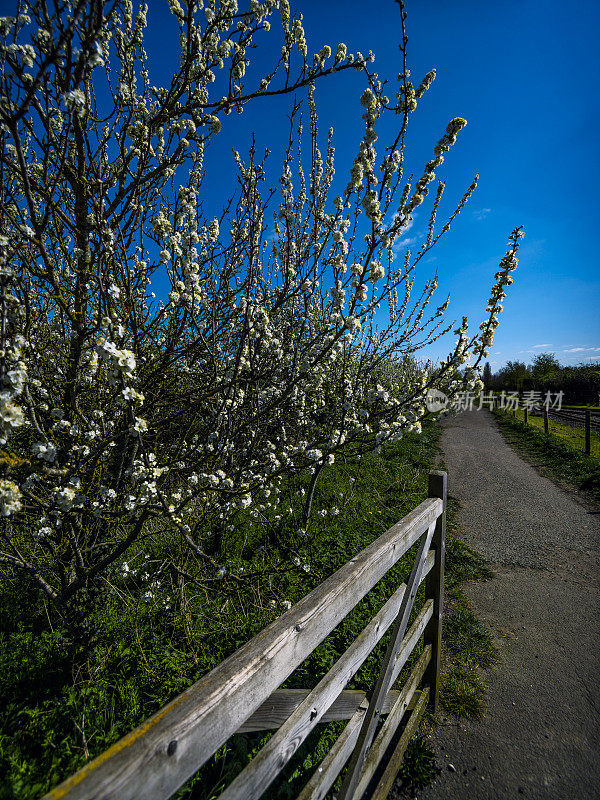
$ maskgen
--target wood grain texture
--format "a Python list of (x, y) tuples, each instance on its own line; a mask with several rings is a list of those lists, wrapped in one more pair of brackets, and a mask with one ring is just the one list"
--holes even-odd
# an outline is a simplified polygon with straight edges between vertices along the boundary
[[(268, 742), (220, 796), (220, 800), (257, 800), (275, 779), (306, 738), (318, 723), (347, 683), (352, 678), (402, 610), (407, 607), (406, 596), (409, 590), (403, 583), (317, 685), (304, 699)], [(422, 566), (416, 575), (417, 581), (421, 576)], [(433, 561), (431, 557), (426, 565), (431, 568)], [(403, 645), (399, 641), (398, 651)], [(412, 596), (416, 595), (417, 585)]]
[(369, 702), (369, 706), (363, 722), (356, 747), (338, 795), (339, 800), (352, 800), (362, 771), (365, 758), (373, 740), (380, 717), (383, 700), (392, 684), (394, 667), (402, 645), (415, 598), (423, 576), (424, 566), (435, 527), (435, 520), (429, 527), (419, 546), (407, 583), (407, 587), (395, 621), (383, 663)]
[[(366, 700), (357, 710), (333, 745), (296, 800), (323, 800), (332, 786), (350, 756), (358, 738), (361, 723), (367, 708)], [(408, 710), (414, 708), (419, 699), (421, 692), (417, 689), (408, 705)]]
[(302, 791), (298, 796), (297, 800), (323, 800), (334, 783), (350, 756), (355, 746), (360, 731), (360, 727), (369, 703), (365, 700), (357, 710), (334, 743), (321, 763), (317, 768)]
[(329, 578), (211, 672), (73, 776), (46, 795), (46, 800), (98, 800), (136, 800), (142, 791), (145, 800), (166, 800), (244, 723), (420, 537), (443, 511), (442, 500), (427, 499)]
[[(240, 727), (236, 733), (246, 733), (279, 728), (291, 714), (309, 694), (311, 690), (307, 689), (280, 689), (275, 691), (267, 701)], [(338, 696), (331, 706), (320, 719), (321, 723), (334, 721), (349, 720), (357, 710), (366, 696), (365, 691), (355, 690), (344, 690)], [(386, 698), (383, 713), (387, 714), (399, 695), (399, 691), (391, 691)]]
[[(300, 795), (297, 800), (320, 800), (325, 796), (337, 777), (339, 773), (351, 755), (356, 743), (368, 704), (364, 701), (346, 726), (317, 770), (313, 775)], [(421, 636), (432, 615), (433, 601), (429, 600), (422, 608), (406, 635), (394, 667), (393, 680), (397, 678)]]
[(377, 786), (374, 790), (370, 800), (385, 800), (388, 796), (402, 762), (403, 757), (409, 742), (416, 731), (422, 715), (426, 708), (428, 701), (429, 689), (425, 688), (421, 693), (421, 695), (413, 710), (405, 728), (387, 764), (383, 774)]
[(429, 644), (424, 650), (401, 691), (396, 703), (388, 715), (367, 754), (354, 796), (355, 800), (361, 797), (367, 788), (370, 781), (386, 752), (408, 708), (414, 694), (431, 659), (431, 648)]

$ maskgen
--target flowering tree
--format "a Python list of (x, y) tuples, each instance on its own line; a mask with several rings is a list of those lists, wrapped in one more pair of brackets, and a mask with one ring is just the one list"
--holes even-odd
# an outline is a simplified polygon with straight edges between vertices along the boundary
[[(151, 85), (144, 43), (147, 5), (126, 0), (57, 1), (51, 12), (45, 3), (20, 1), (18, 16), (1, 19), (0, 414), (2, 424), (1, 563), (8, 572), (28, 573), (62, 614), (77, 593), (93, 586), (152, 524), (160, 532), (176, 533), (182, 548), (220, 575), (219, 548), (205, 546), (214, 532), (235, 534), (236, 516), (247, 507), (266, 522), (277, 519), (286, 480), (299, 473), (312, 476), (303, 504), (304, 530), (310, 524), (312, 496), (319, 473), (340, 454), (357, 455), (419, 428), (429, 387), (450, 392), (478, 384), (478, 362), (487, 355), (516, 259), (520, 229), (513, 230), (479, 334), (470, 338), (464, 318), (453, 354), (437, 367), (407, 369), (413, 353), (453, 327), (442, 323), (448, 301), (430, 308), (437, 280), (429, 280), (416, 300), (411, 298), (416, 263), (438, 242), (476, 187), (474, 181), (440, 231), (435, 217), (445, 186), (438, 180), (424, 244), (397, 261), (395, 246), (427, 194), (466, 120), (452, 119), (415, 185), (403, 176), (405, 134), (410, 116), (436, 76), (433, 70), (415, 88), (406, 65), (403, 6), (402, 68), (393, 100), (370, 65), (374, 55), (349, 54), (344, 44), (309, 55), (300, 16), (291, 16), (288, 0), (252, 1), (243, 12), (235, 1), (168, 0), (179, 30), (180, 66), (166, 86)], [(205, 148), (221, 131), (223, 117), (260, 97), (296, 93), (305, 90), (308, 124), (304, 131), (299, 104), (294, 104), (278, 195), (266, 186), (266, 156), (234, 154), (239, 190), (221, 215), (207, 214), (203, 184)], [(314, 91), (316, 81), (353, 68), (366, 80), (360, 101), (365, 132), (340, 197), (330, 198), (334, 174), (333, 131), (321, 154)], [(272, 71), (255, 81), (246, 74), (253, 40), (278, 10), (283, 46)], [(385, 114), (397, 117), (397, 132), (381, 157), (376, 150), (378, 120)], [(473, 354), (476, 359), (460, 379), (457, 371)]]

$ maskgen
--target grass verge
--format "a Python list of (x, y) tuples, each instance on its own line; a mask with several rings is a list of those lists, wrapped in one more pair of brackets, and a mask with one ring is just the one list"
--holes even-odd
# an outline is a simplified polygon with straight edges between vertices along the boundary
[(543, 419), (530, 417), (527, 426), (518, 418), (496, 409), (493, 413), (502, 433), (510, 444), (529, 462), (534, 461), (538, 469), (570, 487), (581, 490), (596, 500), (600, 500), (600, 458), (584, 455), (581, 446), (581, 433), (574, 434), (573, 429), (561, 425), (557, 427), (566, 429), (562, 436), (558, 436), (553, 424), (552, 432), (545, 434), (543, 430)]
[(473, 611), (471, 603), (461, 588), (464, 581), (486, 580), (492, 578), (493, 574), (482, 557), (457, 538), (450, 537), (447, 552), (447, 570), (443, 646), (443, 671), (440, 692), (440, 700), (446, 711), (458, 718), (483, 716), (484, 708), (485, 687), (480, 671), (489, 668), (499, 660), (498, 652), (490, 632), (477, 618)]
[[(563, 424), (553, 419), (549, 419), (549, 434), (567, 445), (581, 456), (584, 452), (585, 448), (585, 428)], [(591, 456), (600, 460), (600, 436), (592, 429), (590, 442), (591, 446)], [(544, 431), (544, 422), (542, 416), (528, 414), (528, 425), (542, 432)], [(516, 416), (512, 418), (524, 423), (524, 411), (521, 409), (516, 409)]]

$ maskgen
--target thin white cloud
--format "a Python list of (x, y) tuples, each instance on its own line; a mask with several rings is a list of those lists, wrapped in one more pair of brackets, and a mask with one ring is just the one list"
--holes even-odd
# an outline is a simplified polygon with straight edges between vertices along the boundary
[(537, 351), (542, 348), (546, 348), (552, 346), (548, 344), (544, 344), (542, 345), (535, 345), (528, 349), (518, 351), (519, 353), (528, 354), (537, 354)]
[(583, 352), (587, 351), (596, 352), (600, 352), (600, 347), (572, 347), (574, 348), (565, 349), (560, 352), (566, 353)]
[(418, 240), (418, 236), (413, 237), (407, 237), (400, 240), (394, 243), (393, 248), (396, 253), (398, 250), (406, 246), (414, 245)]
[[(407, 246), (414, 244), (417, 240), (417, 237), (405, 237), (401, 239), (396, 239), (392, 246), (392, 250), (394, 254), (398, 254), (400, 250)], [(406, 233), (413, 227), (414, 223), (414, 219), (415, 215), (414, 215), (402, 229), (402, 233)], [(396, 219), (397, 212), (394, 216)]]
[(482, 209), (477, 209), (472, 212), (474, 216), (477, 221), (482, 221), (488, 216), (491, 211), (491, 208), (480, 208)]

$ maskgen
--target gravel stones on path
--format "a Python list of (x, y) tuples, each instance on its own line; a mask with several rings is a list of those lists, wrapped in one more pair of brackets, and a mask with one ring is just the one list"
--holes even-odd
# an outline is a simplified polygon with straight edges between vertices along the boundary
[(442, 444), (448, 475), (448, 491), (462, 503), (457, 516), (463, 539), (485, 556), (497, 575), (493, 580), (464, 587), (478, 616), (493, 631), (502, 661), (483, 675), (487, 685), (486, 716), (480, 721), (457, 721), (445, 716), (432, 736), (441, 772), (429, 787), (417, 794), (422, 800), (532, 798), (559, 800), (598, 800), (600, 789), (600, 509), (555, 485), (523, 460), (506, 444), (489, 411), (464, 412), (445, 420)]

